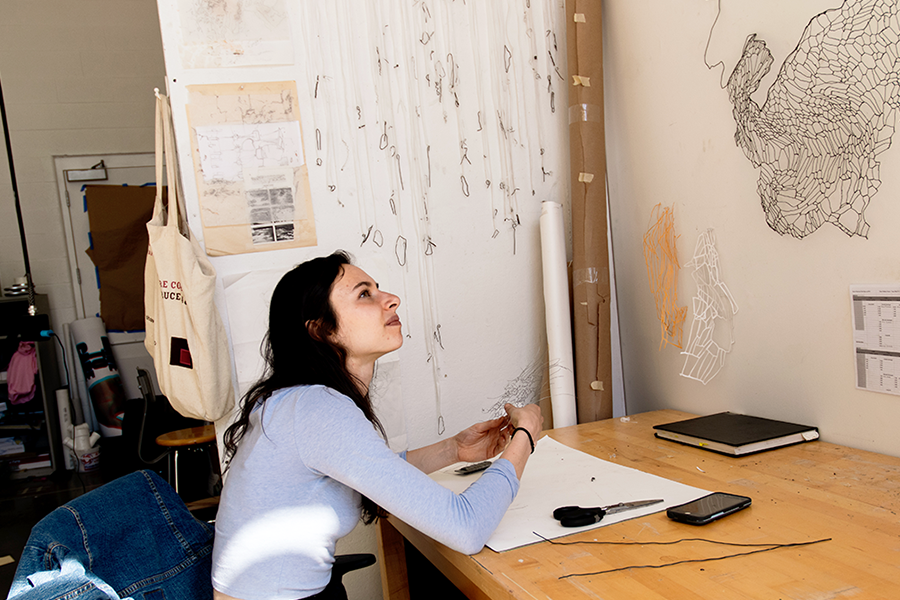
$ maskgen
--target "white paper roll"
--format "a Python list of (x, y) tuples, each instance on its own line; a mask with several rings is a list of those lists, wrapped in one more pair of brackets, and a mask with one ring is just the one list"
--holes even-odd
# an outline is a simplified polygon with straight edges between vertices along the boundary
[(543, 285), (549, 357), (550, 391), (554, 429), (577, 424), (574, 375), (574, 364), (571, 329), (564, 222), (562, 206), (557, 202), (543, 201), (540, 222), (543, 274)]
[(103, 321), (98, 316), (74, 321), (69, 326), (75, 345), (78, 363), (88, 388), (88, 394), (97, 426), (93, 431), (98, 431), (105, 437), (122, 436), (122, 422), (125, 400), (125, 392), (112, 353)]
[(84, 386), (83, 375), (80, 368), (76, 363), (74, 359), (75, 354), (74, 343), (71, 336), (71, 332), (69, 323), (63, 323), (63, 339), (65, 348), (64, 357), (67, 367), (69, 389), (68, 392), (72, 408), (71, 421), (73, 425), (77, 425), (86, 421), (85, 419), (79, 391)]
[[(56, 390), (56, 402), (57, 402), (61, 439), (73, 438), (74, 434), (69, 401), (69, 394), (67, 388), (60, 388)], [(66, 470), (72, 470), (76, 467), (74, 454), (66, 447), (63, 447), (64, 463)]]

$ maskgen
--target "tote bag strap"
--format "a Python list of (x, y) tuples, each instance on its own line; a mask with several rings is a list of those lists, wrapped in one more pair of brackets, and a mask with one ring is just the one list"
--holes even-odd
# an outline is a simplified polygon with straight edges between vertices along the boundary
[[(152, 220), (156, 222), (160, 214), (165, 212), (165, 207), (162, 198), (164, 186), (164, 181), (163, 177), (164, 169), (164, 112), (165, 96), (160, 94), (158, 88), (153, 89), (156, 97), (155, 112), (155, 165), (156, 197), (153, 212)], [(164, 223), (167, 218), (163, 215), (162, 219)]]
[[(190, 239), (190, 232), (186, 222), (186, 212), (184, 207), (178, 174), (174, 130), (170, 105), (167, 97), (155, 89), (156, 99), (156, 133), (155, 146), (157, 189), (157, 194), (154, 209), (154, 218), (161, 212), (165, 211), (164, 219), (166, 227), (177, 227), (179, 231), (186, 239)], [(164, 165), (166, 178), (167, 207), (162, 205), (162, 181)]]

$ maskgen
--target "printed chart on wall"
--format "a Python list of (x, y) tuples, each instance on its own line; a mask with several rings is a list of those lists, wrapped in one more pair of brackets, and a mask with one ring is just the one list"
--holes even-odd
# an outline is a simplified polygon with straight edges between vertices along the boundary
[(900, 395), (900, 286), (855, 285), (850, 287), (852, 307), (852, 314), (857, 388), (873, 391)]
[(259, 83), (202, 85), (188, 86), (188, 117), (205, 245), (208, 254), (214, 256), (311, 246), (317, 244), (307, 167), (304, 156), (295, 82)]

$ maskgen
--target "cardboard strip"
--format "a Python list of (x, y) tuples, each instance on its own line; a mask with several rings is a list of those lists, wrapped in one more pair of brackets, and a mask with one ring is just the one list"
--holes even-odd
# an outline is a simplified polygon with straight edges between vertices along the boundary
[[(581, 0), (567, 0), (567, 62), (572, 83), (569, 89), (570, 178), (572, 198), (573, 248), (573, 273), (580, 273), (587, 269), (594, 269), (595, 277), (587, 278), (573, 287), (577, 419), (581, 423), (612, 417), (612, 411), (609, 258), (607, 231), (605, 134), (603, 112), (602, 2)], [(585, 185), (581, 174), (591, 174), (596, 179), (589, 185)], [(584, 15), (584, 22), (575, 22), (575, 13)]]

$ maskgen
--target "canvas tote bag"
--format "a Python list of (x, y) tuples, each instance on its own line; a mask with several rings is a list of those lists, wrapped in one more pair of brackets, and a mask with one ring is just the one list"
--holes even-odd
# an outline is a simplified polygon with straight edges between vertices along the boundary
[[(147, 224), (149, 241), (145, 272), (145, 311), (146, 329), (145, 346), (153, 359), (161, 391), (176, 410), (185, 416), (214, 422), (229, 413), (235, 404), (231, 376), (231, 362), (226, 333), (214, 301), (216, 274), (214, 268), (187, 225), (177, 167), (174, 132), (168, 98), (156, 91), (156, 170), (157, 192), (152, 218)], [(165, 163), (167, 182), (168, 210), (163, 203), (163, 167)]]

